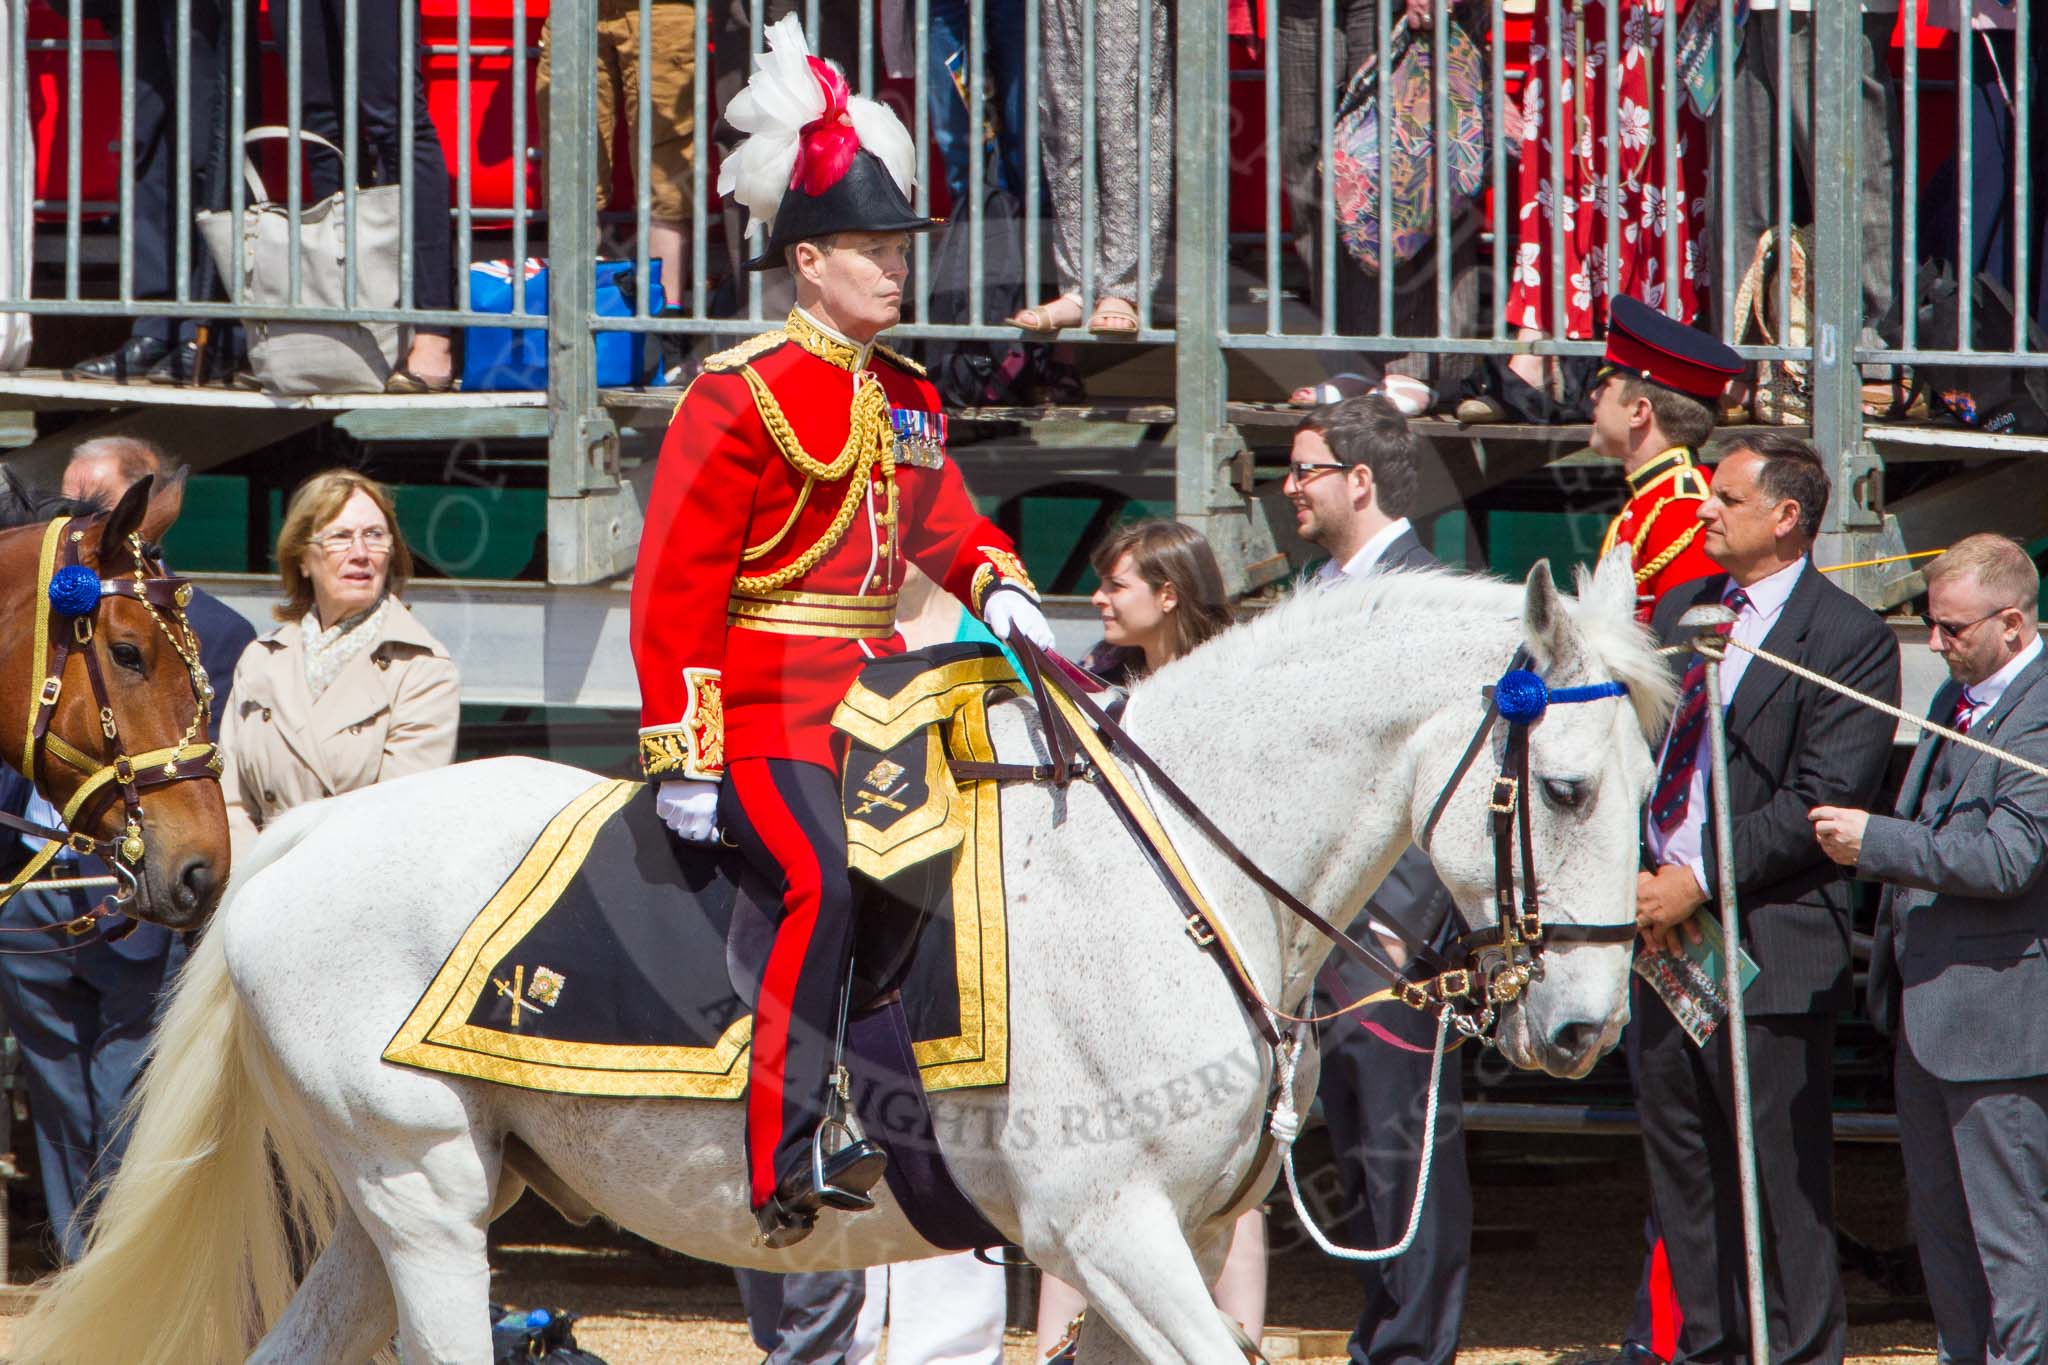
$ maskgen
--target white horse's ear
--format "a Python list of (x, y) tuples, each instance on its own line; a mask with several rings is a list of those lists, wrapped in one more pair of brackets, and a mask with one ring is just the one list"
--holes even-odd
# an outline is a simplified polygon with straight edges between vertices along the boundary
[(1624, 542), (1618, 545), (1599, 561), (1589, 574), (1583, 566), (1578, 569), (1577, 596), (1583, 610), (1616, 620), (1632, 619), (1636, 604), (1632, 549)]
[(1537, 560), (1525, 578), (1525, 597), (1523, 620), (1526, 644), (1539, 666), (1555, 669), (1574, 660), (1577, 655), (1577, 635), (1569, 616), (1565, 598), (1555, 587), (1547, 558)]

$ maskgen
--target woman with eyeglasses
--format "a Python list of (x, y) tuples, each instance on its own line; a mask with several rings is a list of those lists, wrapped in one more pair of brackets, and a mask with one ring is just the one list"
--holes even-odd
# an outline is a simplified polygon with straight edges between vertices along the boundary
[(454, 752), (459, 706), (459, 672), (447, 652), (398, 599), (412, 571), (412, 558), (397, 525), (389, 490), (352, 470), (330, 470), (302, 484), (290, 500), (275, 551), (285, 600), (273, 612), (282, 624), (247, 647), (235, 670), (230, 711), (222, 720), (223, 786), (237, 859), (269, 821), (294, 806), (450, 762)]

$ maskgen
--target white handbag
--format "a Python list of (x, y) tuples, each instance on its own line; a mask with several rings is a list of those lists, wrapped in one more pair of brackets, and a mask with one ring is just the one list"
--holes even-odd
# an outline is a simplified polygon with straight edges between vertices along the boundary
[[(300, 306), (331, 308), (346, 307), (347, 236), (343, 193), (338, 192), (301, 209), (297, 238), (294, 242), (286, 205), (269, 198), (249, 150), (250, 144), (292, 136), (285, 126), (262, 126), (246, 132), (244, 174), (252, 196), (238, 224), (230, 210), (208, 210), (197, 214), (199, 229), (224, 280), (232, 280), (235, 232), (242, 241), (241, 302), (259, 307), (290, 304), (290, 261), (295, 254), (300, 262)], [(399, 355), (401, 327), (395, 323), (248, 321), (249, 366), (264, 390), (281, 395), (382, 391)], [(389, 310), (399, 307), (400, 224), (404, 206), (400, 185), (358, 189), (355, 194), (356, 308)], [(301, 130), (298, 137), (338, 157), (341, 152), (319, 135)]]

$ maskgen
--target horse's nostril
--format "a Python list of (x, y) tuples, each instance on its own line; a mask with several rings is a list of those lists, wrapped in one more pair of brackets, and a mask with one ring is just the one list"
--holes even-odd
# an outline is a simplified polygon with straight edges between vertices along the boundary
[(199, 857), (188, 861), (178, 873), (178, 884), (182, 892), (190, 898), (190, 905), (195, 907), (205, 903), (211, 894), (216, 884), (214, 871), (209, 860)]
[(1578, 1022), (1560, 1026), (1552, 1035), (1553, 1046), (1560, 1052), (1574, 1058), (1579, 1058), (1596, 1046), (1602, 1031), (1600, 1024)]

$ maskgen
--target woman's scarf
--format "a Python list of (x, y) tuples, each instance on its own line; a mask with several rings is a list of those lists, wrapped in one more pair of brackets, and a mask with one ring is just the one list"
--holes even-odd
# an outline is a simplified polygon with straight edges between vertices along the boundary
[(300, 622), (304, 642), (306, 680), (311, 697), (317, 701), (351, 659), (376, 643), (382, 634), (382, 628), (395, 600), (387, 592), (373, 607), (346, 619), (325, 630), (320, 629), (317, 611), (309, 611)]

